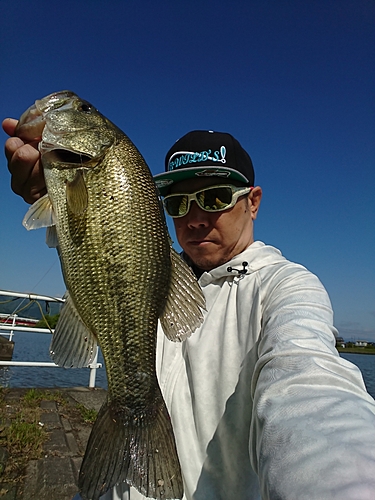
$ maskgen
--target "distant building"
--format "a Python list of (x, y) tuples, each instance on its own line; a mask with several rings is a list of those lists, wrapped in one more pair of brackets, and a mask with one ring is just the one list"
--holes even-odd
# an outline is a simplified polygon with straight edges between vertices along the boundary
[(359, 340), (355, 342), (355, 346), (358, 347), (366, 347), (368, 344), (368, 342), (363, 340)]
[(341, 337), (336, 337), (336, 347), (340, 347), (345, 348), (346, 346), (344, 339)]

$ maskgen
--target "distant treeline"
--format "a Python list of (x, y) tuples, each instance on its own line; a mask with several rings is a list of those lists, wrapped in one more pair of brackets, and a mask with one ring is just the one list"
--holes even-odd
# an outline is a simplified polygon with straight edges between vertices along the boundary
[(53, 315), (45, 314), (43, 318), (38, 321), (35, 326), (37, 328), (49, 328), (54, 329), (56, 325), (60, 315), (60, 313)]

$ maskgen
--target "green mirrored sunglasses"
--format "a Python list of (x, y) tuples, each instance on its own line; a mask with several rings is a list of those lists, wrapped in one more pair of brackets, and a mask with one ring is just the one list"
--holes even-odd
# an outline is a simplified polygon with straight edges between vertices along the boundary
[(209, 212), (217, 212), (227, 210), (235, 205), (239, 197), (250, 192), (252, 188), (250, 187), (236, 187), (232, 185), (216, 185), (201, 189), (193, 193), (174, 193), (169, 195), (164, 198), (163, 203), (167, 214), (173, 218), (184, 217), (189, 211), (191, 202), (195, 201), (202, 210)]

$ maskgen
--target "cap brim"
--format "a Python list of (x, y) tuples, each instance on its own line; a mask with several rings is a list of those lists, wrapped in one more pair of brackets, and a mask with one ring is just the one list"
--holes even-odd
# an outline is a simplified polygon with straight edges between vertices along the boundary
[(187, 179), (203, 177), (218, 177), (222, 179), (229, 179), (238, 181), (247, 184), (250, 182), (245, 176), (236, 170), (226, 167), (219, 167), (203, 166), (201, 167), (193, 167), (176, 169), (176, 170), (155, 175), (154, 180), (160, 192), (161, 196), (166, 196), (168, 193), (172, 185)]

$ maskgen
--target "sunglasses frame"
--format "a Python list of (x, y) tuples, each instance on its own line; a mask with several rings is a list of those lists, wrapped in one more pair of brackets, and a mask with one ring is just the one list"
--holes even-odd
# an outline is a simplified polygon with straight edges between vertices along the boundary
[[(199, 208), (207, 212), (212, 213), (221, 212), (233, 207), (237, 202), (238, 198), (243, 195), (247, 194), (254, 188), (250, 187), (238, 187), (228, 184), (221, 184), (219, 185), (207, 186), (206, 188), (202, 188), (192, 193), (173, 193), (164, 197), (163, 202), (164, 208), (166, 212), (170, 217), (174, 218), (178, 218), (186, 216), (190, 210), (191, 202), (194, 201), (196, 202)], [(196, 195), (205, 191), (216, 188), (230, 188), (232, 193), (232, 201), (226, 207), (212, 210), (202, 207), (199, 202)], [(168, 211), (165, 201), (176, 196), (188, 196), (187, 212), (182, 215), (171, 215)]]

